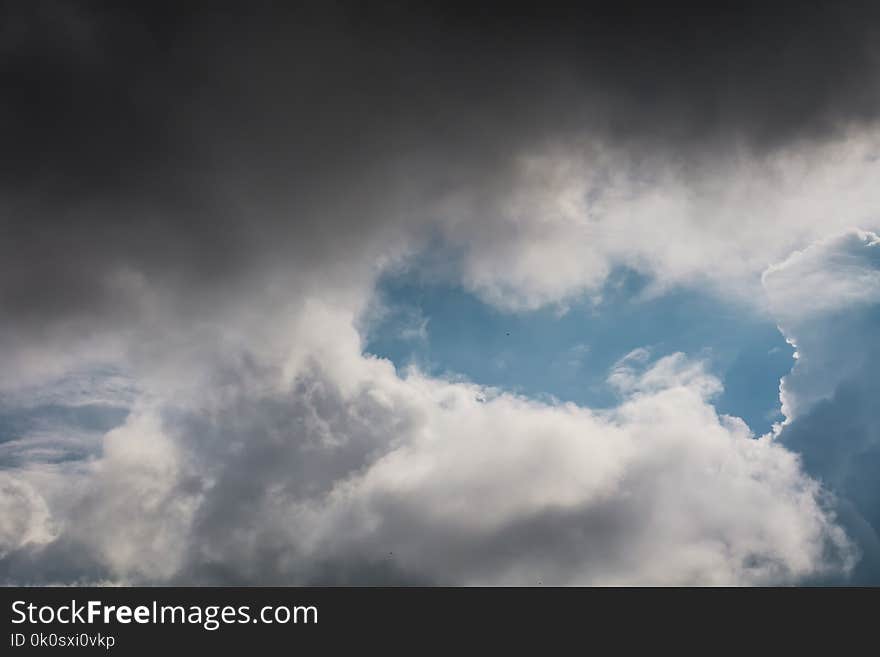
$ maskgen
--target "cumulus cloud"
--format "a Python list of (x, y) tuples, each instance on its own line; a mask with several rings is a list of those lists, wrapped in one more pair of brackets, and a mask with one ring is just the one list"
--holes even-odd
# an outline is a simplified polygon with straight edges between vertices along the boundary
[[(242, 367), (208, 394), (188, 400), (163, 398), (133, 411), (125, 423), (105, 436), (103, 455), (85, 472), (63, 477), (43, 489), (60, 534), (47, 544), (22, 545), (5, 558), (6, 577), (38, 582), (61, 571), (58, 544), (74, 555), (89, 554), (88, 568), (73, 560), (64, 576), (76, 582), (93, 576), (101, 581), (227, 583), (382, 582), (468, 584), (747, 584), (793, 582), (848, 570), (855, 552), (827, 505), (818, 483), (803, 473), (797, 456), (768, 438), (756, 439), (740, 419), (717, 415), (710, 402), (720, 383), (680, 353), (654, 362), (632, 356), (614, 368), (614, 379), (625, 396), (618, 407), (605, 411), (536, 402), (465, 383), (428, 378), (414, 370), (401, 379), (389, 362), (359, 355), (356, 332), (343, 330), (342, 315), (332, 344), (301, 334), (309, 355), (285, 380), (272, 367)], [(334, 318), (332, 310), (313, 307), (312, 312)], [(27, 470), (14, 475), (28, 482)]]
[(0, 558), (4, 558), (12, 551), (19, 548), (47, 542), (53, 538), (49, 510), (44, 500), (32, 485), (19, 478), (0, 473), (0, 491), (0, 511)]
[(865, 366), (873, 347), (865, 338), (873, 331), (874, 311), (880, 301), (880, 241), (874, 233), (855, 230), (821, 240), (767, 270), (763, 279), (768, 298), (784, 335), (796, 348), (796, 362), (791, 374), (784, 378), (781, 387), (782, 412), (791, 420), (820, 400), (829, 398), (841, 382)]
[(880, 491), (875, 474), (880, 454), (880, 423), (875, 409), (880, 361), (876, 338), (880, 314), (880, 242), (874, 233), (855, 231), (817, 242), (768, 271), (763, 280), (783, 320), (782, 329), (798, 351), (793, 371), (783, 379), (780, 388), (785, 423), (777, 430), (781, 444), (802, 454), (806, 469), (839, 497), (840, 515), (850, 533), (857, 538), (865, 553), (853, 581), (868, 583), (880, 582)]
[[(747, 3), (730, 10), (641, 6), (598, 3), (572, 13), (481, 18), (464, 6), (435, 10), (315, 4), (205, 13), (159, 2), (142, 9), (40, 2), (6, 5), (0, 33), (4, 166), (0, 180), (1, 389), (14, 422), (13, 458), (4, 463), (0, 561), (5, 582), (780, 583), (846, 573), (856, 555), (821, 487), (789, 449), (797, 419), (777, 439), (754, 438), (740, 420), (717, 415), (710, 400), (722, 384), (682, 354), (654, 362), (645, 351), (632, 354), (609, 375), (622, 401), (608, 412), (530, 401), (464, 383), (396, 373), (389, 363), (362, 355), (359, 332), (379, 275), (429, 248), (445, 264), (442, 272), (493, 305), (518, 312), (597, 290), (614, 266), (628, 265), (651, 275), (656, 287), (700, 283), (762, 303), (760, 272), (843, 225), (876, 225), (878, 158), (877, 7), (870, 3), (813, 3), (789, 13)], [(55, 392), (53, 409), (120, 403), (126, 414), (82, 433), (24, 422), (21, 414), (38, 390)], [(813, 258), (809, 249), (764, 277), (770, 303), (782, 313), (808, 305), (783, 274)], [(100, 366), (119, 373), (127, 393), (79, 394), (58, 387), (58, 379)], [(864, 299), (852, 267), (840, 260), (833, 296)], [(789, 321), (799, 352), (822, 354), (828, 338)], [(798, 368), (785, 383), (788, 410), (816, 401), (798, 389)], [(63, 452), (73, 442), (84, 446), (76, 458), (45, 458)]]

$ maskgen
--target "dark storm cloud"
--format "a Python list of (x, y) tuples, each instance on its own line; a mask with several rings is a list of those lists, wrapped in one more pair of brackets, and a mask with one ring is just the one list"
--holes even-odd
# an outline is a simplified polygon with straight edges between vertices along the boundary
[[(307, 162), (323, 171), (360, 151), (364, 157), (418, 143), (441, 148), (444, 136), (474, 137), (501, 129), (506, 137), (533, 130), (572, 129), (582, 124), (617, 135), (676, 140), (730, 131), (750, 140), (780, 140), (833, 128), (843, 121), (873, 117), (877, 110), (877, 10), (873, 3), (698, 3), (583, 3), (579, 9), (492, 7), (450, 3), (419, 9), (384, 2), (370, 6), (319, 3), (284, 9), (269, 4), (194, 12), (175, 4), (145, 3), (140, 10), (89, 3), (14, 3), (3, 21), (4, 146), (17, 157), (5, 159), (4, 177), (23, 184), (59, 177), (76, 193), (94, 182), (106, 191), (124, 183), (155, 192), (147, 173), (186, 167), (203, 168), (214, 147), (265, 161)], [(397, 141), (385, 143), (390, 133), (398, 133)]]
[(2, 139), (0, 297), (7, 328), (45, 328), (60, 319), (126, 316), (131, 293), (113, 277), (134, 270), (161, 288), (191, 299), (194, 290), (228, 289), (233, 280), (278, 260), (309, 269), (419, 224), (404, 199), (395, 213), (392, 198), (436, 195), (456, 186), (488, 184), (512, 157), (532, 144), (588, 136), (642, 154), (656, 149), (677, 159), (739, 143), (761, 151), (795, 140), (825, 138), (853, 122), (874, 120), (878, 108), (876, 3), (588, 3), (577, 8), (489, 6), (449, 3), (413, 8), (404, 3), (308, 3), (288, 8), (260, 3), (182, 8), (179, 3), (144, 3), (139, 7), (112, 3), (24, 2), (6, 4), (0, 34), (0, 63)]

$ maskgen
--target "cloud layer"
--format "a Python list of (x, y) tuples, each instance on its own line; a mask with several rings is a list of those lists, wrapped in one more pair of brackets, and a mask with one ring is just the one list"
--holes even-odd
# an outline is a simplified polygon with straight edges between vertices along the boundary
[[(129, 582), (254, 583), (633, 584), (769, 584), (844, 573), (853, 565), (855, 550), (836, 522), (818, 484), (803, 472), (797, 457), (767, 437), (756, 439), (741, 420), (716, 414), (709, 401), (721, 384), (679, 353), (650, 364), (641, 351), (618, 364), (611, 379), (624, 397), (619, 407), (598, 413), (571, 405), (548, 405), (466, 384), (426, 378), (415, 371), (400, 379), (388, 362), (359, 355), (356, 334), (326, 309), (311, 307), (310, 312), (336, 324), (337, 336), (329, 350), (311, 341), (308, 362), (273, 387), (273, 371), (242, 367), (220, 386), (186, 404), (168, 399), (135, 408), (126, 423), (104, 436), (103, 456), (81, 474), (25, 470), (13, 475), (7, 487), (34, 497), (15, 511), (28, 531), (17, 525), (6, 530), (6, 577), (29, 581), (96, 579)], [(49, 518), (34, 509), (65, 509)], [(44, 483), (42, 495), (35, 494), (34, 476)]]
[(876, 207), (878, 75), (874, 3), (816, 3), (790, 10), (749, 3), (726, 7), (591, 4), (577, 11), (485, 16), (461, 6), (432, 11), (380, 5), (370, 11), (346, 6), (192, 12), (164, 2), (136, 9), (42, 2), (9, 4), (2, 38), (6, 167), (0, 180), (4, 232), (0, 297), (9, 319), (2, 340), (20, 351), (35, 337), (43, 343), (141, 322), (156, 312), (145, 293), (171, 305), (167, 313), (210, 310), (274, 276), (286, 281), (349, 284), (370, 276), (373, 263), (397, 260), (436, 236), (464, 253), (460, 274), (466, 286), (507, 307), (533, 307), (596, 288), (612, 265), (624, 262), (674, 280), (751, 275), (832, 229), (864, 224)]
[[(869, 342), (877, 267), (863, 261), (872, 233), (816, 242), (851, 225), (877, 227), (880, 163), (877, 9), (873, 3), (817, 3), (793, 8), (589, 5), (575, 13), (485, 15), (466, 7), (427, 10), (323, 4), (194, 12), (161, 2), (136, 9), (40, 1), (7, 5), (0, 35), (4, 161), (0, 183), (1, 410), (13, 437), (0, 445), (0, 573), (5, 582), (595, 584), (771, 584), (845, 577), (859, 555), (851, 537), (876, 526), (875, 492), (855, 465), (874, 455), (875, 423), (868, 409), (876, 359)], [(381, 273), (409, 267), (426, 251), (439, 263), (428, 275), (446, 276), (504, 311), (523, 311), (599, 292), (609, 272), (623, 264), (650, 276), (656, 293), (675, 285), (704, 285), (723, 296), (749, 299), (748, 312), (773, 312), (802, 355), (781, 393), (789, 421), (778, 436), (755, 438), (740, 420), (718, 415), (711, 403), (721, 386), (696, 359), (633, 353), (608, 374), (621, 402), (609, 411), (531, 401), (463, 382), (395, 372), (390, 363), (364, 356), (358, 331)], [(842, 424), (808, 419), (826, 407), (856, 423), (859, 453), (837, 472), (816, 451)], [(108, 432), (107, 414), (127, 410), (126, 420)]]

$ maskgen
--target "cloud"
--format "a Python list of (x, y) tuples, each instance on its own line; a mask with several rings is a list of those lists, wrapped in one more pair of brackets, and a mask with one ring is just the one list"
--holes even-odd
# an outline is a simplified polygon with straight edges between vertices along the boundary
[(791, 420), (821, 399), (830, 397), (839, 384), (864, 367), (872, 351), (867, 337), (873, 329), (876, 308), (880, 300), (880, 241), (874, 233), (857, 230), (821, 240), (767, 270), (762, 278), (769, 301), (783, 333), (796, 349), (794, 370), (783, 379), (781, 387), (782, 412)]
[[(752, 438), (742, 422), (716, 414), (710, 400), (721, 384), (683, 355), (650, 363), (647, 354), (618, 364), (611, 376), (622, 402), (608, 412), (528, 401), (469, 384), (395, 373), (389, 363), (363, 356), (357, 331), (381, 274), (429, 249), (462, 286), (507, 311), (528, 310), (594, 291), (617, 264), (649, 273), (656, 287), (698, 283), (763, 304), (760, 272), (844, 225), (876, 225), (878, 167), (876, 7), (868, 3), (819, 3), (788, 12), (751, 4), (730, 9), (589, 6), (574, 14), (480, 18), (464, 7), (430, 10), (303, 5), (288, 10), (192, 11), (160, 2), (136, 9), (42, 2), (9, 5), (2, 22), (4, 167), (0, 175), (1, 390), (19, 402), (68, 374), (110, 365), (133, 385), (123, 424), (72, 439), (99, 446), (78, 459), (48, 459), (72, 435), (58, 426), (19, 436), (22, 458), (3, 471), (2, 575), (7, 582), (359, 582), (533, 583), (662, 583), (778, 583), (845, 574), (855, 558), (819, 483), (804, 472), (792, 450), (797, 414), (778, 441)], [(829, 354), (827, 363), (853, 363), (809, 384), (800, 363), (822, 362), (831, 330), (793, 324), (802, 358), (784, 386), (788, 411), (840, 393), (822, 386), (854, 377), (865, 340), (843, 340), (851, 355)], [(768, 297), (781, 312), (808, 304), (786, 287)], [(861, 299), (844, 266), (833, 289)], [(763, 280), (771, 288), (806, 252)], [(68, 389), (60, 406), (79, 405)]]
[[(401, 379), (389, 362), (360, 355), (354, 330), (344, 330), (346, 314), (314, 305), (311, 316), (338, 322), (334, 341), (322, 341), (320, 331), (298, 334), (306, 358), (284, 379), (275, 368), (255, 361), (197, 397), (164, 396), (133, 410), (125, 424), (105, 435), (103, 456), (84, 472), (56, 477), (42, 472), (44, 500), (60, 530), (53, 540), (36, 546), (23, 544), (4, 559), (7, 581), (46, 581), (47, 574), (70, 581), (213, 583), (328, 583), (563, 584), (751, 584), (792, 582), (847, 571), (854, 559), (853, 548), (828, 509), (819, 485), (803, 473), (797, 456), (768, 438), (755, 439), (742, 421), (717, 414), (709, 401), (720, 385), (697, 364), (678, 354), (655, 362), (627, 360), (614, 370), (625, 397), (617, 407), (600, 413), (570, 404), (543, 404), (464, 383), (426, 377), (415, 371)], [(29, 472), (12, 474), (28, 482)], [(74, 555), (64, 571), (66, 554)]]
[(875, 399), (880, 379), (880, 355), (875, 338), (880, 317), (880, 243), (872, 232), (854, 231), (818, 242), (767, 271), (764, 281), (782, 319), (782, 330), (797, 349), (797, 358), (791, 373), (782, 379), (780, 389), (785, 422), (777, 430), (780, 443), (802, 455), (805, 469), (838, 497), (839, 516), (847, 529), (860, 545), (864, 555), (852, 581), (863, 584), (880, 582), (880, 491), (874, 475), (880, 456), (880, 421), (877, 416)]
[(52, 540), (53, 536), (50, 520), (50, 513), (43, 499), (31, 485), (19, 478), (0, 473), (0, 519), (0, 558), (4, 558), (12, 551), (21, 547), (44, 543)]
[(772, 263), (781, 261), (794, 250), (853, 225), (877, 226), (880, 197), (873, 182), (880, 171), (880, 161), (868, 159), (880, 146), (876, 132), (855, 132), (829, 144), (783, 147), (759, 157), (734, 149), (694, 166), (677, 161), (646, 158), (636, 166), (616, 150), (591, 143), (535, 151), (513, 165), (505, 189), (481, 189), (459, 197), (444, 215), (451, 218), (441, 226), (449, 241), (464, 250), (461, 278), (466, 286), (490, 303), (512, 310), (531, 309), (598, 290), (615, 266), (624, 265), (650, 275), (658, 291), (677, 285), (700, 285), (759, 307), (764, 304), (759, 275)]
[(462, 250), (462, 283), (491, 302), (514, 310), (556, 303), (599, 286), (611, 267), (623, 261), (671, 282), (753, 275), (824, 233), (864, 221), (865, 208), (876, 208), (877, 22), (873, 3), (816, 3), (788, 12), (756, 4), (726, 8), (588, 5), (577, 10), (479, 19), (467, 6), (432, 9), (307, 5), (286, 9), (192, 11), (166, 2), (132, 9), (42, 2), (9, 5), (0, 42), (5, 58), (2, 115), (8, 164), (0, 180), (4, 232), (0, 297), (9, 320), (0, 339), (13, 362), (36, 343), (60, 356), (100, 332), (102, 345), (145, 323), (192, 323), (235, 298), (272, 286), (294, 285), (293, 295), (324, 287), (359, 287), (385, 265), (419, 250), (438, 234), (447, 247)]
[(824, 316), (855, 307), (876, 304), (880, 299), (880, 272), (877, 267), (880, 260), (880, 238), (873, 232), (855, 229), (842, 236), (836, 235), (812, 244), (807, 248), (791, 255), (781, 263), (770, 267), (762, 275), (774, 311), (783, 323), (797, 325), (815, 316)]

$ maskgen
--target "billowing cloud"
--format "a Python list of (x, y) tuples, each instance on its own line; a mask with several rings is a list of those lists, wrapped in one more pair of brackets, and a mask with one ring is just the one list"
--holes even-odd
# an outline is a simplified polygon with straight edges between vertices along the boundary
[(680, 353), (651, 363), (641, 351), (617, 365), (612, 378), (624, 397), (619, 406), (599, 413), (569, 404), (540, 403), (467, 384), (427, 378), (414, 370), (401, 379), (387, 361), (359, 355), (357, 336), (340, 315), (318, 305), (309, 309), (318, 322), (336, 322), (334, 342), (321, 344), (319, 333), (297, 335), (309, 356), (284, 376), (275, 368), (246, 362), (202, 396), (159, 399), (135, 409), (124, 424), (105, 435), (103, 455), (85, 472), (64, 475), (54, 482), (44, 471), (44, 504), (55, 511), (56, 535), (26, 542), (5, 558), (6, 577), (39, 582), (62, 571), (58, 544), (75, 555), (90, 555), (87, 569), (74, 560), (63, 577), (75, 581), (94, 577), (101, 581), (228, 583), (381, 582), (469, 584), (746, 584), (792, 582), (848, 571), (856, 552), (837, 523), (817, 482), (804, 475), (797, 456), (767, 437), (756, 440), (742, 420), (717, 414), (709, 401), (721, 384)]
[[(0, 342), (3, 442), (0, 561), (5, 582), (331, 582), (554, 583), (787, 583), (846, 575), (858, 552), (837, 522), (833, 495), (803, 468), (794, 451), (797, 414), (778, 438), (754, 438), (742, 421), (717, 414), (711, 403), (721, 384), (697, 361), (678, 355), (656, 361), (636, 351), (609, 374), (622, 402), (608, 411), (530, 401), (463, 382), (395, 372), (390, 363), (362, 355), (359, 333), (382, 272), (411, 266), (426, 251), (440, 263), (436, 270), (503, 310), (522, 311), (598, 292), (609, 272), (623, 264), (649, 275), (657, 292), (671, 285), (707, 285), (720, 294), (755, 300), (748, 312), (809, 306), (795, 286), (774, 287), (797, 262), (814, 262), (809, 248), (760, 279), (767, 266), (848, 225), (876, 226), (880, 164), (877, 8), (873, 3), (814, 3), (791, 12), (750, 4), (731, 10), (639, 6), (599, 3), (572, 13), (480, 17), (466, 7), (433, 10), (324, 4), (202, 12), (159, 2), (140, 9), (42, 2), (9, 4), (0, 29), (4, 163), (0, 181)], [(784, 319), (804, 356), (785, 385), (786, 410), (837, 394), (837, 388), (804, 399), (806, 353), (827, 354), (828, 333)], [(868, 300), (845, 262), (830, 279), (849, 300)], [(92, 380), (83, 395), (64, 388), (72, 372)], [(849, 381), (856, 364), (822, 380)]]
[(879, 385), (880, 358), (876, 338), (880, 314), (880, 240), (871, 232), (856, 231), (820, 241), (769, 270), (763, 279), (783, 321), (782, 329), (798, 351), (793, 371), (783, 379), (780, 389), (786, 421), (779, 431), (779, 440), (787, 447), (802, 454), (806, 469), (839, 498), (838, 504), (847, 529), (862, 545), (865, 553), (854, 581), (877, 583), (880, 579), (880, 487), (875, 476), (880, 457), (880, 422), (876, 410), (876, 395)]

